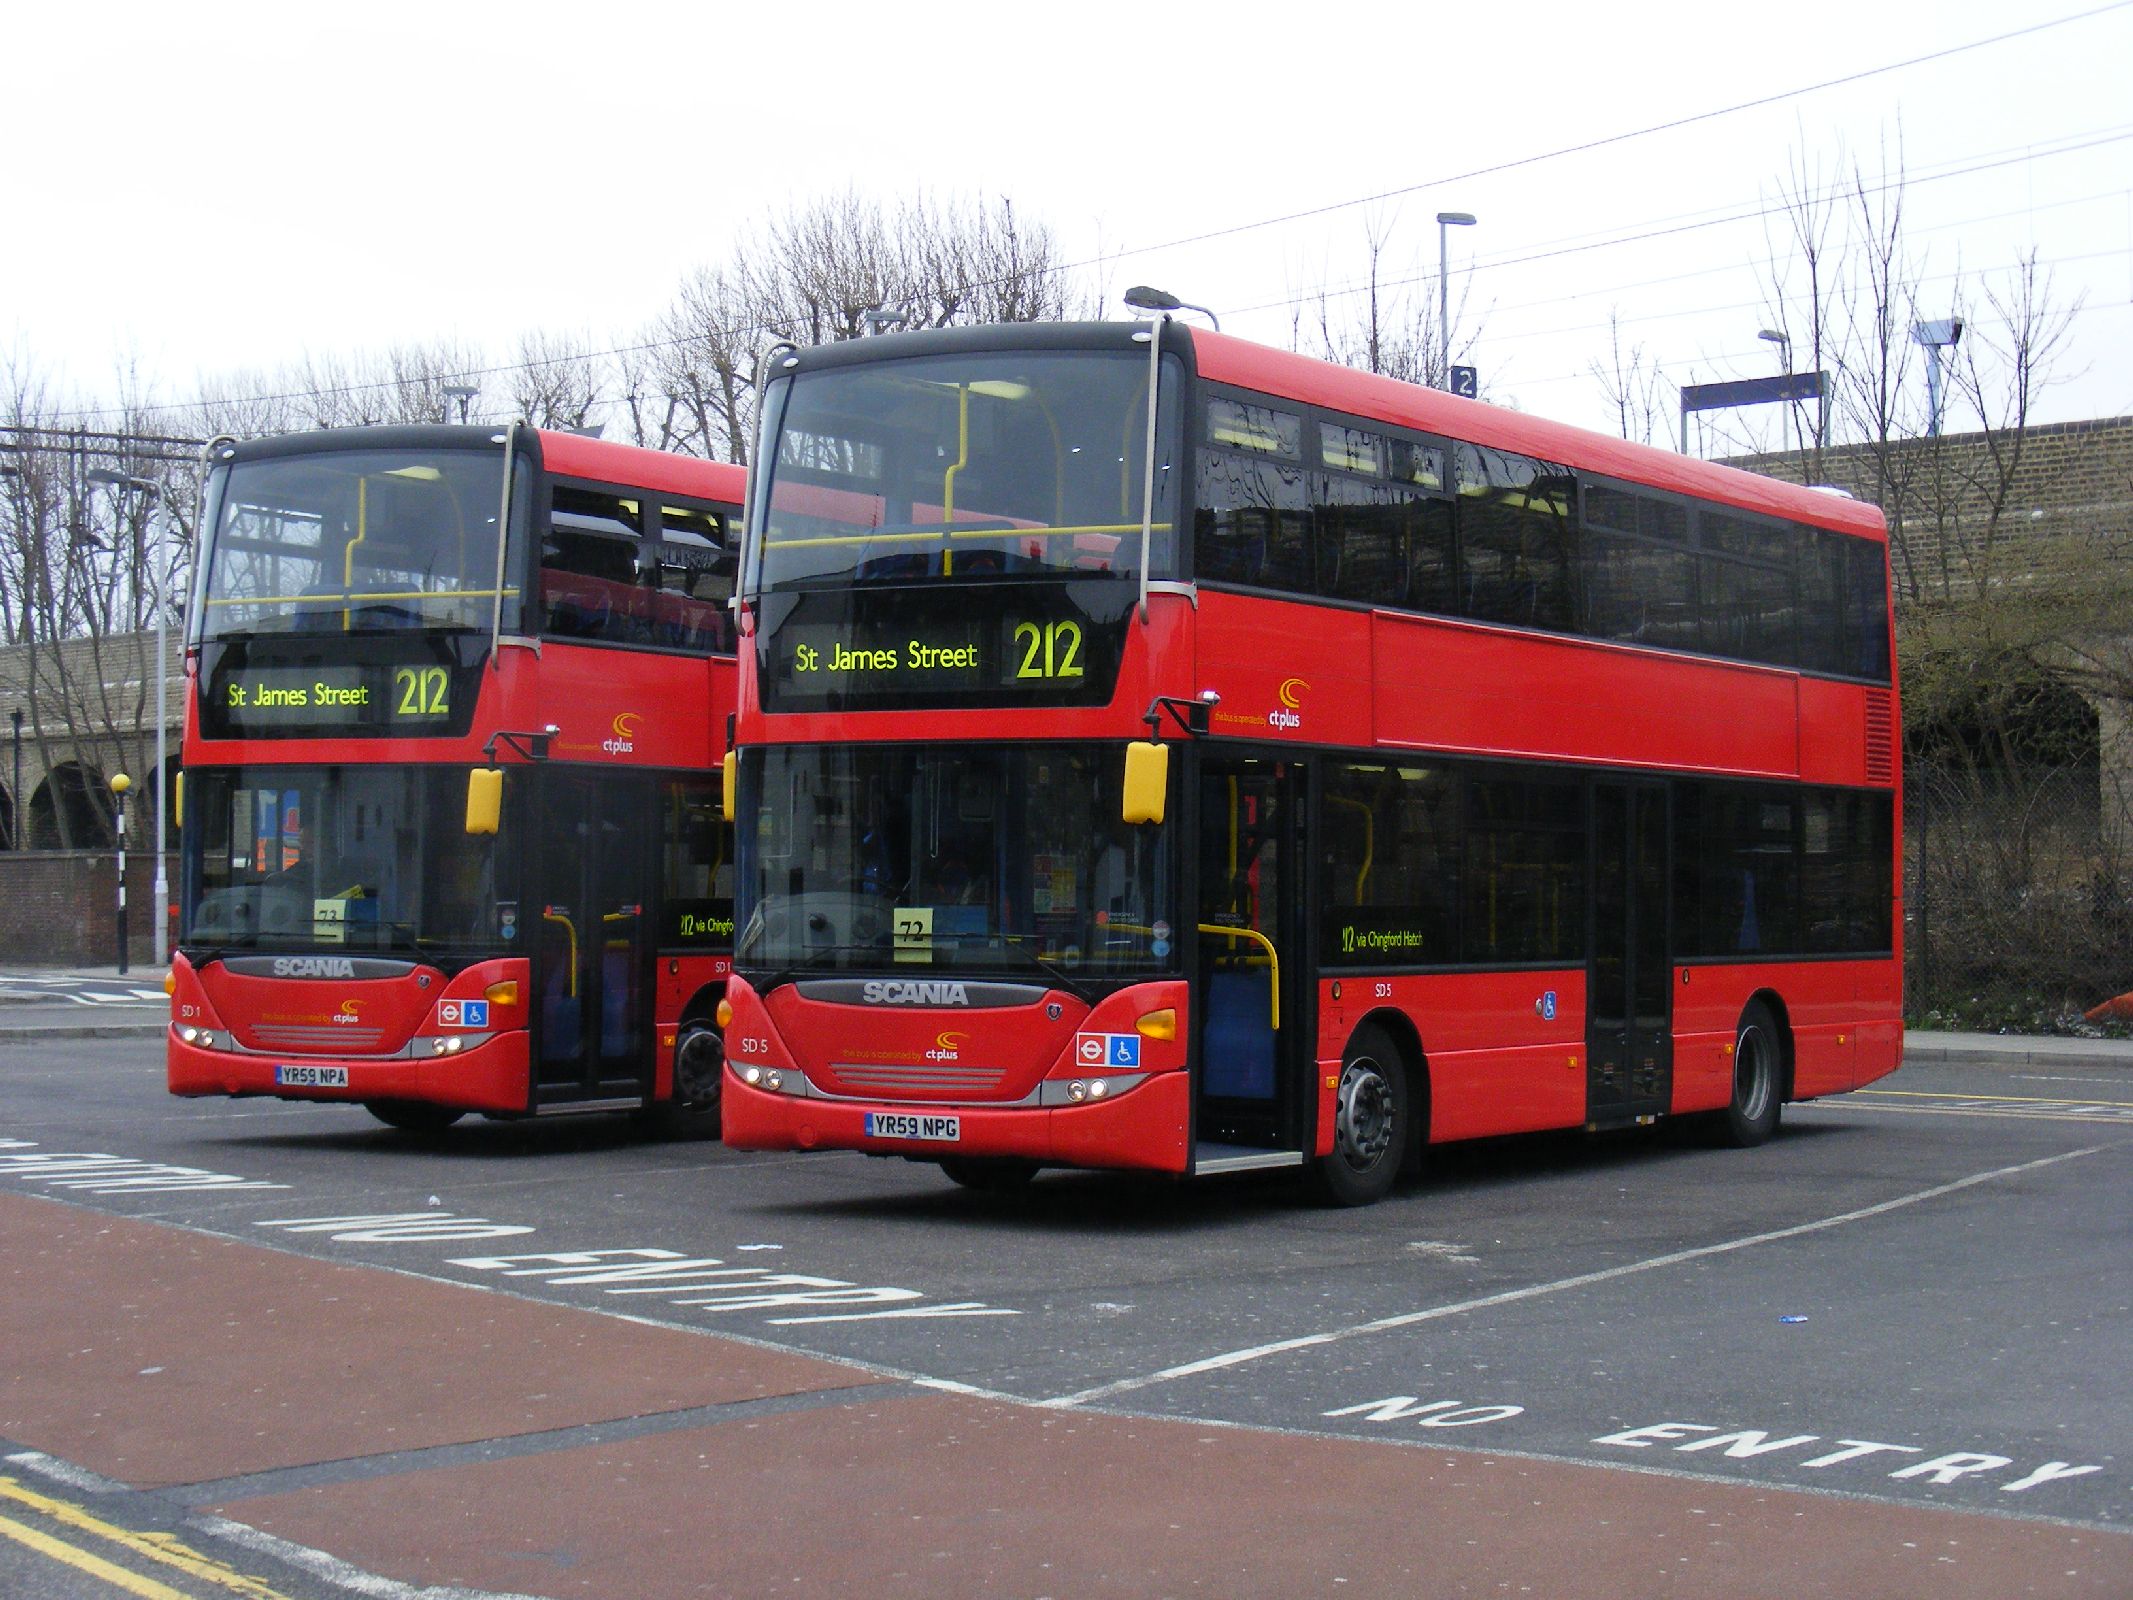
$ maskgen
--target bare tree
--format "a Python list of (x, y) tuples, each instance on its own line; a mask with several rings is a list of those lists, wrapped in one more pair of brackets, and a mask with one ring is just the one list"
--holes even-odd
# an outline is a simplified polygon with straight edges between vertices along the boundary
[(1602, 387), (1615, 414), (1621, 438), (1651, 445), (1657, 438), (1670, 447), (1674, 446), (1670, 425), (1674, 412), (1665, 399), (1666, 385), (1658, 363), (1650, 358), (1643, 345), (1635, 345), (1624, 355), (1618, 310), (1609, 310), (1609, 361), (1593, 361), (1588, 369)]
[[(1336, 293), (1323, 286), (1298, 301), (1299, 313), (1292, 339), (1300, 349), (1301, 322), (1307, 307), (1318, 353), (1323, 359), (1426, 387), (1443, 388), (1449, 375), (1440, 305), (1446, 298), (1440, 279), (1415, 259), (1398, 277), (1387, 277), (1387, 257), (1395, 220), (1374, 215), (1365, 219), (1365, 276), (1352, 290)], [(1470, 354), (1479, 336), (1479, 326), (1465, 328), (1471, 274), (1449, 295), (1450, 348), (1457, 357)]]
[[(155, 663), (147, 643), (159, 604), (172, 605), (183, 591), (182, 552), (191, 499), (189, 441), (164, 433), (156, 414), (130, 396), (110, 432), (70, 424), (48, 381), (22, 357), (6, 362), (0, 412), (0, 614), (9, 648), (0, 653), (0, 691), (20, 701), (41, 765), (51, 776), (43, 816), (24, 796), (14, 796), (18, 822), (32, 842), (73, 849), (109, 841), (114, 808), (103, 778), (120, 769), (152, 726)], [(159, 539), (155, 514), (162, 507), (177, 520), (177, 540)]]
[(627, 362), (626, 402), (635, 436), (742, 463), (752, 448), (759, 358), (776, 340), (808, 345), (858, 338), (878, 328), (947, 326), (952, 323), (1050, 320), (1093, 312), (1093, 304), (1070, 277), (1052, 230), (1017, 213), (1010, 199), (971, 205), (937, 202), (922, 194), (894, 209), (847, 191), (795, 207), (770, 221), (760, 235), (738, 239), (728, 264), (702, 267), (685, 279), (674, 301), (648, 331), (649, 360)]
[(520, 337), (517, 363), (505, 377), (513, 416), (539, 427), (574, 431), (586, 429), (605, 402), (608, 384), (602, 363), (586, 339), (534, 331)]

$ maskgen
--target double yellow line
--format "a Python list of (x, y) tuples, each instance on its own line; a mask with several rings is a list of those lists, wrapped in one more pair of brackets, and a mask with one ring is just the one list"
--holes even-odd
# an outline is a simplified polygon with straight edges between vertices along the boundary
[[(281, 1591), (190, 1548), (172, 1535), (135, 1531), (96, 1518), (75, 1504), (35, 1492), (11, 1477), (0, 1476), (0, 1501), (9, 1502), (60, 1525), (114, 1544), (138, 1557), (173, 1569), (247, 1600), (289, 1600)], [(72, 1543), (0, 1514), (0, 1535), (143, 1600), (198, 1600), (195, 1596), (126, 1568)]]

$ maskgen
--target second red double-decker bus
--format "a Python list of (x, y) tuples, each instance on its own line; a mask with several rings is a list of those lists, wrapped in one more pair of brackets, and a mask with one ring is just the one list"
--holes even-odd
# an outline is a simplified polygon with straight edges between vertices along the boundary
[(742, 590), (737, 977), (731, 987), (725, 1137), (745, 1148), (843, 1148), (938, 1162), (962, 1183), (1005, 1186), (1051, 1164), (1196, 1173), (1302, 1166), (1339, 1202), (1375, 1200), (1431, 1143), (1539, 1129), (1620, 1126), (1694, 1112), (1741, 1145), (1768, 1138), (1785, 1103), (1850, 1089), (1894, 1069), (1901, 1053), (1897, 714), (1884, 525), (1871, 507), (1165, 322), (935, 331), (789, 353), (772, 369)]
[(395, 1127), (435, 1130), (465, 1115), (636, 1108), (696, 1129), (716, 1126), (722, 1053), (715, 1015), (730, 963), (733, 869), (717, 780), (733, 698), (731, 609), (743, 469), (522, 426), (358, 428), (213, 446), (189, 639), (180, 933), (174, 962), (167, 1080), (173, 1093), (357, 1101)]

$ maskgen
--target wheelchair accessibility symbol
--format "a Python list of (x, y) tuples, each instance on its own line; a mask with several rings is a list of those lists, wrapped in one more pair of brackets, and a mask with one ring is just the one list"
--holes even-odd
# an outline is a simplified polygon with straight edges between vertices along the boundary
[(1537, 1012), (1543, 1019), (1551, 1021), (1556, 1018), (1558, 1010), (1558, 997), (1556, 991), (1549, 990), (1542, 995), (1536, 1005)]

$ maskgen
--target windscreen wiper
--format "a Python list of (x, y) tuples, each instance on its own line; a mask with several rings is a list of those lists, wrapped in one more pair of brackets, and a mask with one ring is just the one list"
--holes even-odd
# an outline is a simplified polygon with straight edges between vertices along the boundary
[(1002, 935), (998, 946), (1004, 951), (1020, 957), (1032, 967), (1046, 975), (1056, 986), (1065, 990), (1086, 1003), (1093, 1004), (1097, 996), (1084, 983), (1068, 975), (1063, 969), (1024, 946), (1022, 936)]

